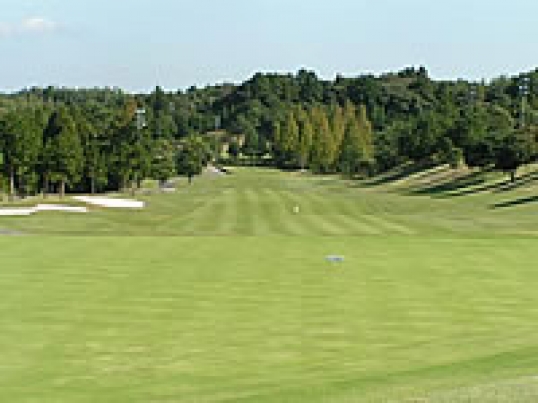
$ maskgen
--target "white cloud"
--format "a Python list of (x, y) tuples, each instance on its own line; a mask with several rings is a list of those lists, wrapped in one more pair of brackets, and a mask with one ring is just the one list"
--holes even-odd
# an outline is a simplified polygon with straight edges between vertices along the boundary
[(0, 38), (16, 36), (23, 34), (29, 34), (40, 35), (54, 32), (59, 29), (59, 24), (47, 18), (37, 16), (35, 17), (26, 18), (16, 23), (8, 23), (0, 22)]
[(20, 24), (20, 29), (24, 32), (38, 33), (42, 33), (51, 32), (57, 30), (58, 26), (56, 22), (50, 20), (42, 17), (32, 17), (23, 20)]

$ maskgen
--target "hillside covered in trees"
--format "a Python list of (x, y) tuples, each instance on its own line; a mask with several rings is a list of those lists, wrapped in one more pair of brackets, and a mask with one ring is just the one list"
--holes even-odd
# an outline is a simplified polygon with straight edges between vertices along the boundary
[(128, 94), (116, 88), (97, 89), (29, 88), (14, 94), (0, 94), (0, 186), (6, 193), (25, 195), (38, 193), (74, 191), (94, 192), (138, 187), (143, 179), (152, 178), (164, 181), (179, 172), (192, 177), (211, 159), (225, 163), (258, 163), (288, 169), (308, 169), (315, 173), (342, 173), (351, 177), (372, 175), (406, 163), (466, 165), (473, 167), (498, 169), (514, 175), (519, 166), (535, 161), (538, 156), (538, 70), (512, 77), (500, 77), (489, 82), (433, 81), (425, 68), (409, 68), (398, 72), (379, 76), (365, 75), (354, 78), (339, 77), (331, 81), (319, 79), (315, 73), (303, 70), (295, 74), (258, 74), (240, 85), (227, 84), (198, 89), (193, 87), (185, 91), (167, 92), (158, 87), (150, 94)]

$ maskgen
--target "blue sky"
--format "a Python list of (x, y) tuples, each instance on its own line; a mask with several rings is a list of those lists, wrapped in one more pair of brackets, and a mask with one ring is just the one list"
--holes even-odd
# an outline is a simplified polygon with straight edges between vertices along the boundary
[(434, 78), (488, 79), (503, 74), (513, 74), (538, 67), (538, 0), (444, 0), (91, 0), (0, 0), (0, 91), (9, 91), (32, 85), (93, 86), (116, 86), (133, 91), (146, 91), (157, 85), (170, 89), (213, 83), (242, 81), (257, 71), (294, 71), (303, 67), (315, 70), (323, 77), (332, 78), (338, 73), (356, 75), (366, 72), (379, 73), (414, 65), (426, 65)]

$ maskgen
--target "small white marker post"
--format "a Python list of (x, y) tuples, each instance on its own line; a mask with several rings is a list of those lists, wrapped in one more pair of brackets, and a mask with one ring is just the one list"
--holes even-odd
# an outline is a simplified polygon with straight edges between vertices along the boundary
[(345, 261), (345, 257), (340, 255), (328, 255), (327, 257), (326, 255), (326, 260), (331, 263), (336, 264), (340, 264), (344, 262)]
[(300, 208), (299, 206), (295, 206), (293, 210), (293, 211), (295, 214), (299, 214), (300, 212)]

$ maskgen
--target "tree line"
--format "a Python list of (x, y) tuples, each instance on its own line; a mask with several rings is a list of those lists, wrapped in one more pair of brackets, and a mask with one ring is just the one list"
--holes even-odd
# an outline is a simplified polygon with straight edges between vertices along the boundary
[(163, 182), (180, 173), (190, 177), (200, 173), (206, 163), (212, 158), (209, 144), (199, 136), (187, 136), (180, 141), (161, 135), (150, 129), (145, 116), (134, 98), (127, 98), (120, 108), (106, 115), (76, 106), (62, 104), (51, 107), (28, 105), (11, 109), (0, 116), (0, 152), (2, 167), (2, 187), (11, 195), (28, 195), (42, 192), (45, 196), (50, 193), (58, 193), (62, 198), (67, 190), (94, 193), (110, 190), (134, 190), (140, 187), (144, 179), (152, 178)]
[(358, 109), (348, 100), (343, 107), (336, 105), (325, 107), (318, 105), (307, 108), (299, 107), (292, 108), (287, 112), (282, 121), (274, 121), (272, 136), (273, 140), (272, 149), (276, 164), (282, 168), (297, 168), (304, 169), (308, 168), (315, 173), (341, 172), (352, 176), (360, 172), (367, 172), (371, 170), (374, 164), (374, 150), (372, 126), (363, 105)]
[[(454, 167), (464, 164), (474, 167), (500, 169), (513, 175), (519, 166), (536, 161), (538, 154), (538, 70), (511, 77), (499, 77), (489, 82), (439, 81), (431, 79), (425, 68), (408, 68), (401, 71), (378, 76), (366, 75), (350, 78), (338, 76), (333, 80), (321, 80), (315, 73), (303, 70), (295, 74), (257, 74), (242, 84), (226, 84), (201, 88), (192, 87), (184, 91), (165, 91), (159, 87), (149, 94), (128, 94), (116, 88), (91, 89), (45, 88), (29, 88), (14, 94), (0, 94), (0, 161), (2, 165), (2, 186), (11, 193), (30, 194), (38, 192), (99, 191), (138, 187), (144, 178), (164, 179), (180, 172), (199, 171), (199, 165), (211, 159), (223, 159), (227, 162), (240, 161), (242, 156), (287, 169), (308, 169), (316, 173), (339, 172), (350, 176), (380, 173), (406, 163), (447, 163)], [(143, 128), (136, 111), (145, 110)]]
[[(500, 77), (489, 82), (445, 81), (433, 81), (425, 68), (408, 68), (396, 73), (389, 73), (376, 77), (369, 75), (352, 78), (337, 77), (334, 81), (319, 80), (313, 72), (301, 71), (296, 75), (258, 74), (216, 103), (216, 108), (222, 110), (227, 131), (245, 133), (244, 155), (254, 154), (252, 145), (258, 145), (258, 154), (270, 153), (274, 158), (275, 165), (308, 167), (315, 172), (339, 172), (347, 174), (367, 174), (384, 172), (405, 163), (428, 164), (448, 164), (455, 168), (464, 164), (473, 167), (497, 169), (509, 173), (513, 179), (516, 171), (522, 165), (536, 161), (538, 157), (538, 71), (531, 72), (512, 77)], [(356, 109), (357, 125), (352, 125), (353, 131), (362, 131), (362, 136), (350, 136), (355, 139), (354, 147), (342, 142), (342, 127), (349, 127), (350, 105)], [(308, 142), (310, 127), (313, 123), (315, 139), (309, 152), (290, 154), (290, 150), (299, 147), (297, 139), (304, 138)], [(344, 122), (342, 126), (341, 110), (346, 110)]]

